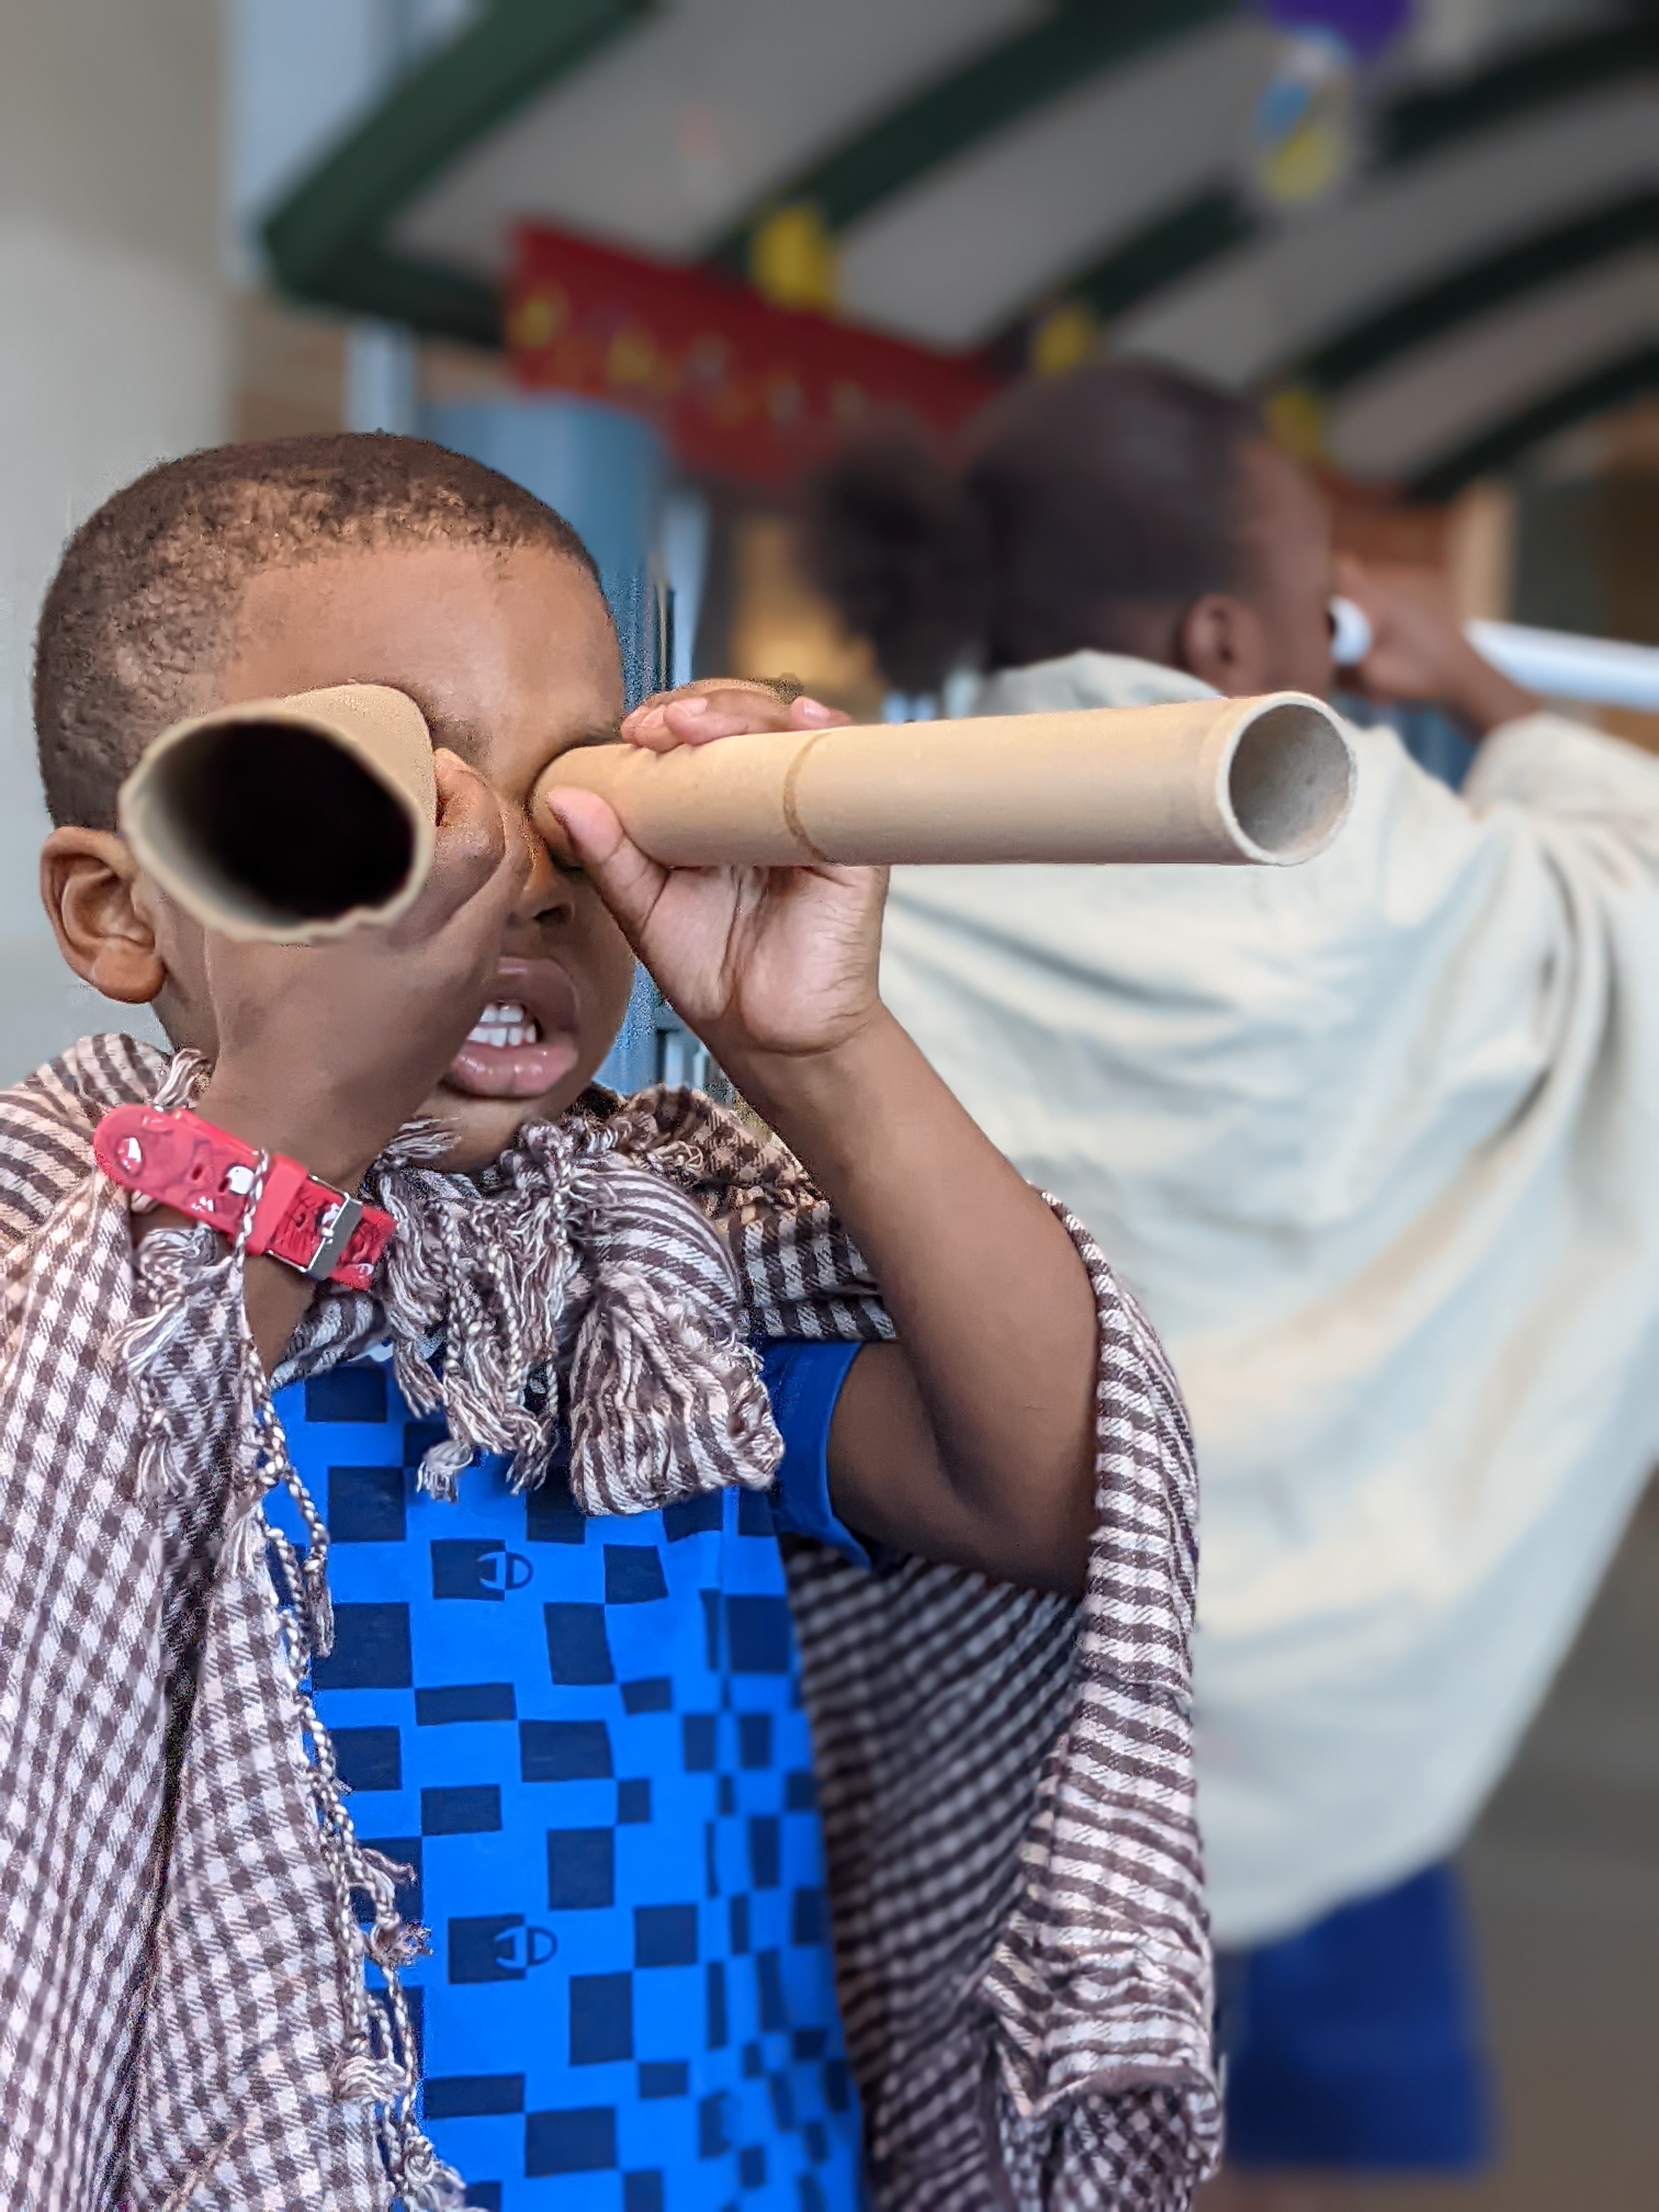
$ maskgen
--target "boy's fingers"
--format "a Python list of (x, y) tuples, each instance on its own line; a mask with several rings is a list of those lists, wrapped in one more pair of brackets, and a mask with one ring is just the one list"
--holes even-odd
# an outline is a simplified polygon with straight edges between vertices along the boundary
[(811, 728), (850, 726), (853, 717), (845, 711), (835, 708), (807, 695), (801, 695), (791, 703), (789, 713), (791, 726), (799, 728)]
[(733, 735), (828, 726), (848, 721), (848, 715), (804, 696), (787, 702), (763, 687), (726, 685), (698, 692), (665, 695), (646, 702), (621, 726), (624, 739), (649, 750), (665, 751), (684, 744), (698, 744)]
[(598, 794), (574, 787), (556, 786), (542, 795), (541, 810), (562, 830), (564, 838), (636, 951), (669, 872), (645, 854), (627, 836), (612, 806)]

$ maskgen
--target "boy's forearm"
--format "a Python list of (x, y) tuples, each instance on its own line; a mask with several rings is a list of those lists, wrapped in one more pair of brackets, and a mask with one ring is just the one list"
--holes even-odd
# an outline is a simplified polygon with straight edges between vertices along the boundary
[[(867, 1533), (960, 1559), (1014, 1579), (1079, 1586), (1091, 1512), (1097, 1324), (1091, 1285), (1061, 1223), (967, 1115), (910, 1038), (884, 1010), (842, 1048), (811, 1056), (757, 1055), (727, 1072), (814, 1176), (873, 1270), (908, 1360), (908, 1378), (871, 1361), (864, 1411), (851, 1409), (852, 1465), (832, 1466), (849, 1513)], [(920, 1423), (911, 1410), (916, 1398), (938, 1450), (933, 1484), (914, 1467)]]

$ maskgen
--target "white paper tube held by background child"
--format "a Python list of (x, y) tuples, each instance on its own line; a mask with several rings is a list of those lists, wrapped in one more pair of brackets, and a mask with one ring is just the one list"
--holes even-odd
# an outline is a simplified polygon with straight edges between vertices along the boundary
[(627, 745), (590, 746), (562, 756), (544, 773), (534, 805), (538, 824), (558, 841), (545, 793), (559, 786), (577, 786), (605, 796), (641, 849), (665, 865), (1173, 862), (1298, 864), (1322, 851), (1340, 828), (1352, 802), (1355, 770), (1350, 744), (1332, 710), (1306, 694), (1279, 693), (1259, 697), (743, 735), (661, 754)]
[(432, 744), (422, 711), (404, 693), (385, 686), (351, 685), (236, 704), (173, 726), (153, 742), (121, 789), (117, 810), (119, 826), (142, 866), (203, 925), (236, 938), (300, 943), (335, 937), (364, 922), (386, 924), (407, 910), (430, 870), (437, 812)]

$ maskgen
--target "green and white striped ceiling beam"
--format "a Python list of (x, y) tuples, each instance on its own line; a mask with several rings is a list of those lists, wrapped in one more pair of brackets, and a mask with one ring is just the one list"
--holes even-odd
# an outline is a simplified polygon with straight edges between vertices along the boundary
[(477, 22), (399, 81), (381, 105), (314, 169), (264, 225), (264, 242), (279, 285), (296, 297), (407, 324), (420, 331), (489, 345), (501, 343), (501, 307), (497, 287), (471, 272), (398, 251), (386, 242), (394, 217), (446, 163), (653, 11), (655, 0), (495, 0)]
[(1426, 501), (1446, 500), (1480, 477), (1505, 469), (1545, 440), (1619, 405), (1659, 390), (1659, 344), (1641, 344), (1518, 410), (1418, 471), (1407, 488), (1412, 496)]
[[(1381, 176), (1445, 151), (1472, 137), (1633, 79), (1659, 64), (1659, 14), (1644, 10), (1644, 20), (1547, 41), (1450, 86), (1408, 91), (1380, 106), (1371, 122), (1372, 173)], [(1041, 322), (1057, 310), (1073, 306), (1103, 325), (1271, 232), (1271, 221), (1235, 185), (1217, 182), (1206, 186), (1108, 248), (1060, 286), (1048, 288), (1012, 319), (997, 343), (1005, 355), (1018, 352)]]
[(1626, 252), (1659, 242), (1659, 190), (1647, 189), (1620, 197), (1603, 207), (1546, 230), (1497, 252), (1466, 263), (1428, 286), (1358, 320), (1279, 371), (1273, 381), (1331, 396), (1377, 373), (1395, 359), (1519, 297)]
[(1200, 27), (1237, 13), (1237, 0), (1060, 0), (1054, 15), (991, 48), (889, 111), (828, 153), (771, 189), (715, 243), (708, 258), (737, 274), (766, 279), (762, 260), (768, 229), (781, 211), (804, 211), (831, 239), (942, 165), (963, 156), (1035, 108)]

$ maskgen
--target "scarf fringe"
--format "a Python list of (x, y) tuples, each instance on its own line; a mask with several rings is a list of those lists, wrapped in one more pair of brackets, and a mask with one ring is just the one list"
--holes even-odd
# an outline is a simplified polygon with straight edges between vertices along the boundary
[(568, 1425), (573, 1500), (587, 1515), (635, 1514), (724, 1486), (766, 1487), (782, 1456), (757, 1361), (743, 1333), (743, 1310), (732, 1257), (719, 1231), (659, 1175), (619, 1155), (611, 1133), (590, 1122), (532, 1125), (482, 1183), (428, 1166), (447, 1140), (431, 1124), (406, 1129), (370, 1176), (370, 1193), (397, 1222), (380, 1295), (399, 1389), (418, 1415), (443, 1414), (448, 1435), (424, 1455), (419, 1480), (435, 1497), (453, 1498), (459, 1474), (486, 1452), (507, 1456), (508, 1482), (520, 1490), (544, 1482)]

